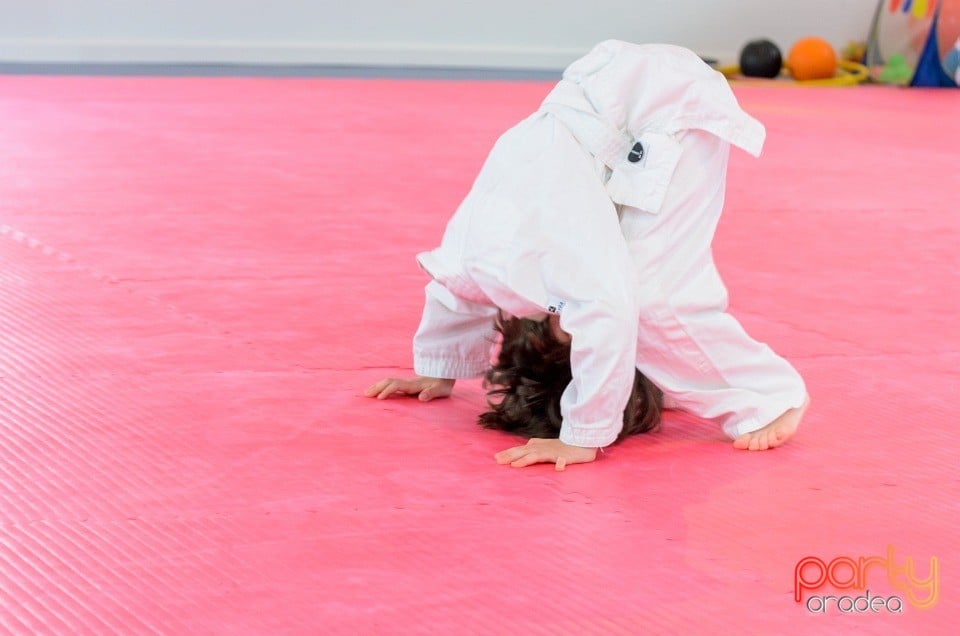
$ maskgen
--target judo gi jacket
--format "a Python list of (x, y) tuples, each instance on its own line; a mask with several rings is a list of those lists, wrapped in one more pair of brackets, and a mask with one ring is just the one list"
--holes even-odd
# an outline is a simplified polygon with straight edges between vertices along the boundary
[(683, 47), (606, 41), (566, 69), (563, 78), (535, 113), (505, 133), (495, 144), (470, 191), (449, 222), (440, 246), (416, 257), (430, 277), (422, 320), (414, 339), (414, 368), (419, 375), (443, 378), (475, 378), (489, 369), (494, 320), (498, 309), (516, 317), (543, 318), (549, 312), (559, 314), (561, 328), (571, 335), (572, 380), (561, 398), (561, 441), (577, 446), (604, 447), (617, 439), (636, 367), (664, 391), (667, 403), (718, 421), (731, 438), (762, 427), (790, 408), (801, 406), (806, 394), (800, 375), (766, 346), (751, 339), (726, 311), (727, 294), (713, 263), (710, 245), (722, 207), (730, 143), (758, 156), (765, 137), (764, 127), (740, 108), (724, 77)]

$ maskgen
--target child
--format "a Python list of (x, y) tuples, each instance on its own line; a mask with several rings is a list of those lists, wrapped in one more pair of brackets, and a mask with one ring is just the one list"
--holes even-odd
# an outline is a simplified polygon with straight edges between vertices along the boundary
[(418, 255), (419, 264), (433, 279), (427, 286), (423, 318), (414, 340), (415, 379), (386, 379), (367, 389), (366, 396), (384, 398), (396, 393), (416, 394), (424, 401), (449, 395), (456, 378), (479, 377), (490, 367), (490, 335), (499, 312), (544, 324), (560, 341), (569, 340), (571, 379), (558, 402), (562, 419), (558, 438), (536, 439), (496, 454), (498, 463), (519, 466), (552, 461), (557, 467), (595, 460), (597, 451), (618, 439), (638, 369), (659, 388), (670, 405), (718, 422), (737, 448), (757, 450), (778, 446), (793, 435), (808, 403), (804, 383), (795, 370), (766, 346), (751, 339), (726, 311), (727, 295), (712, 260), (711, 243), (722, 207), (730, 143), (758, 156), (765, 136), (763, 126), (741, 110), (724, 77), (687, 50), (667, 45), (635, 45), (608, 40), (571, 65), (537, 112), (504, 134), (495, 144), (472, 189), (447, 226), (440, 248)]

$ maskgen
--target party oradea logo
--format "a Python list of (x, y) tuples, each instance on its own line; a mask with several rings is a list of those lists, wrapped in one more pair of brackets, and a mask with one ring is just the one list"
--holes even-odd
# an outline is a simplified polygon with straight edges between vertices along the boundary
[(902, 563), (897, 561), (894, 546), (888, 545), (885, 556), (836, 557), (828, 562), (816, 556), (805, 557), (796, 563), (794, 590), (795, 602), (804, 604), (809, 612), (820, 614), (831, 612), (851, 614), (903, 613), (905, 606), (923, 610), (933, 607), (939, 599), (939, 562), (936, 556), (929, 557), (929, 567), (922, 563), (918, 569), (914, 558), (906, 556)]

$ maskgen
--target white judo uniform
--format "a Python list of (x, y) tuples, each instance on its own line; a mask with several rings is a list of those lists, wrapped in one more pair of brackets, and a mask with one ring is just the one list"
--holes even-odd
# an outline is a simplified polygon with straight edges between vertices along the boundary
[(712, 260), (711, 243), (723, 204), (728, 154), (731, 143), (758, 156), (765, 136), (764, 127), (740, 108), (724, 77), (686, 49), (665, 45), (636, 45), (608, 40), (571, 65), (537, 112), (505, 133), (495, 145), (469, 193), (449, 223), (439, 248), (418, 255), (419, 264), (430, 276), (422, 321), (414, 339), (414, 371), (423, 376), (446, 378), (480, 377), (490, 366), (492, 326), (498, 308), (516, 317), (543, 318), (548, 311), (559, 314), (561, 328), (572, 336), (572, 381), (561, 398), (561, 441), (576, 446), (603, 447), (616, 441), (637, 368), (664, 391), (667, 403), (719, 422), (730, 438), (759, 429), (790, 408), (801, 407), (807, 393), (800, 375), (770, 348), (750, 338), (727, 310), (727, 293)]

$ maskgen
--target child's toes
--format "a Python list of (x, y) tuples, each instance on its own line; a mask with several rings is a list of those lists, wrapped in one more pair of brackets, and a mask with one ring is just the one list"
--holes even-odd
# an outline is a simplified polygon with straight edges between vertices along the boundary
[(781, 429), (776, 429), (771, 432), (768, 441), (771, 448), (777, 447), (781, 445), (789, 438), (789, 434), (785, 431)]

